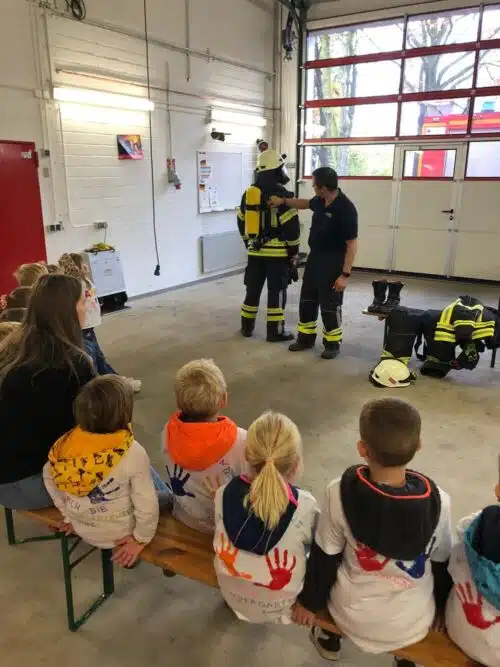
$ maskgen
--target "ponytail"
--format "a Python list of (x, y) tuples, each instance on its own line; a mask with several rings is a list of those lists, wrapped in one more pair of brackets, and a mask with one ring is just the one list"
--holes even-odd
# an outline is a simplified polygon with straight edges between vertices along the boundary
[(248, 432), (245, 451), (247, 460), (253, 472), (251, 485), (246, 501), (255, 515), (270, 529), (274, 529), (287, 509), (289, 502), (287, 479), (295, 473), (301, 458), (300, 434), (295, 424), (285, 415), (268, 411), (259, 417), (250, 427)]

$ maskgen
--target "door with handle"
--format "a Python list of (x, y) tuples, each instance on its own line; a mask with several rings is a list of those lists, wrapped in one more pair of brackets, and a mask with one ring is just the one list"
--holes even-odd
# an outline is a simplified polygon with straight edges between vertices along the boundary
[(395, 226), (392, 263), (392, 270), (407, 271), (422, 274), (449, 275), (452, 253), (456, 214), (459, 201), (459, 186), (463, 168), (463, 149), (461, 145), (435, 144), (414, 147), (404, 146), (400, 147), (398, 196), (395, 214)]

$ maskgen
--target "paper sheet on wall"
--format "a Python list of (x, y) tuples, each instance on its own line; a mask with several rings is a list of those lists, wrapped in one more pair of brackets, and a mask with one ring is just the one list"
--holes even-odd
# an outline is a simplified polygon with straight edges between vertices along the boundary
[(205, 213), (216, 211), (234, 210), (239, 206), (243, 189), (242, 181), (243, 157), (241, 153), (210, 152), (198, 151), (197, 156), (198, 186), (198, 200), (200, 213)]

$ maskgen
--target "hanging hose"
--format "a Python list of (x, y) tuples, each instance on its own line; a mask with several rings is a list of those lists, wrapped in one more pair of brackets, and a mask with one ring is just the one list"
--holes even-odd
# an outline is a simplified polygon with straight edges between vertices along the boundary
[(86, 18), (86, 14), (87, 14), (85, 2), (84, 0), (66, 0), (66, 5), (68, 10), (76, 20), (82, 21)]
[[(154, 244), (157, 263), (154, 272), (155, 277), (160, 275), (160, 261), (157, 235), (156, 218), (155, 184), (154, 175), (153, 143), (152, 122), (152, 110), (149, 110), (149, 122), (150, 144), (150, 160), (151, 182), (152, 204), (152, 216)], [(146, 53), (147, 88), (149, 101), (151, 98), (150, 71), (149, 46), (147, 15), (147, 0), (144, 0), (144, 26)]]

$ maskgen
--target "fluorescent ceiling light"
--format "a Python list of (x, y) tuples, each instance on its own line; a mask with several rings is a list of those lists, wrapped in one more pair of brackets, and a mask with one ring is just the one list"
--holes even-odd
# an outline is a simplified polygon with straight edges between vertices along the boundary
[(64, 87), (54, 87), (53, 94), (54, 99), (59, 101), (125, 109), (149, 111), (154, 109), (154, 103), (148, 98), (122, 95), (87, 89)]
[(255, 127), (266, 127), (268, 122), (266, 118), (250, 114), (235, 112), (228, 110), (211, 109), (211, 123), (222, 122), (231, 123), (241, 125), (245, 125)]

